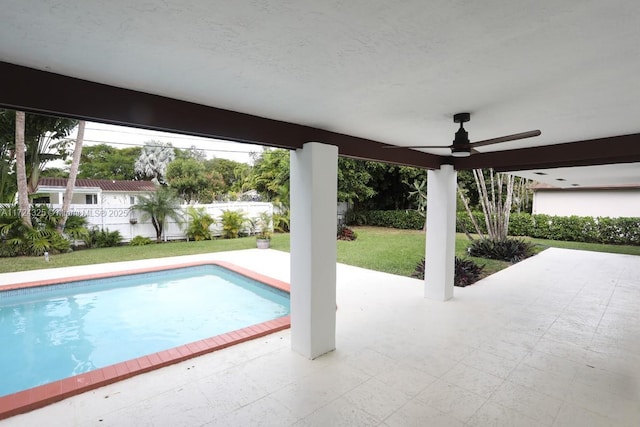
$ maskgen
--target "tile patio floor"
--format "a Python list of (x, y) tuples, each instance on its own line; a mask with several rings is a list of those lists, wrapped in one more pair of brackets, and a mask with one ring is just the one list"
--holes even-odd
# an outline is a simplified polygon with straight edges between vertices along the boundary
[[(324, 426), (357, 425), (418, 426), (639, 426), (640, 418), (640, 257), (554, 249), (550, 249), (467, 288), (456, 288), (454, 300), (443, 303), (422, 299), (422, 282), (339, 264), (338, 270), (337, 350), (310, 362), (290, 350), (290, 331), (285, 331), (94, 390), (32, 412), (0, 421), (0, 427), (9, 426)], [(249, 250), (172, 259), (176, 262), (206, 258), (224, 260), (288, 282), (289, 254), (276, 251)], [(94, 266), (89, 270), (131, 268), (152, 263), (167, 264), (166, 259)], [(38, 280), (45, 275), (85, 274), (87, 267), (38, 271)], [(0, 283), (34, 279), (32, 273), (0, 275)]]

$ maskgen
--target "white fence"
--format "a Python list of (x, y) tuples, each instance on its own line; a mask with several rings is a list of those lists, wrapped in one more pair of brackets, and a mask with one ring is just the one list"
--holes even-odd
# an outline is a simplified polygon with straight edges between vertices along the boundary
[[(119, 230), (124, 242), (129, 242), (134, 236), (141, 236), (156, 239), (156, 233), (150, 219), (143, 221), (144, 215), (139, 211), (131, 210), (129, 206), (117, 206), (111, 205), (107, 206), (79, 204), (73, 204), (68, 212), (83, 216), (88, 220), (88, 227), (96, 227), (111, 231)], [(186, 213), (188, 207), (202, 208), (217, 221), (210, 228), (214, 235), (220, 235), (222, 228), (220, 217), (224, 210), (241, 211), (248, 219), (255, 220), (259, 217), (261, 213), (266, 212), (271, 216), (273, 212), (273, 204), (264, 202), (226, 202), (203, 205), (182, 205), (184, 221), (181, 225), (170, 219), (165, 226), (163, 238), (167, 240), (183, 240), (187, 238), (186, 233), (188, 215)], [(63, 205), (49, 205), (52, 209), (60, 211)], [(244, 231), (250, 233), (250, 227), (248, 223)]]

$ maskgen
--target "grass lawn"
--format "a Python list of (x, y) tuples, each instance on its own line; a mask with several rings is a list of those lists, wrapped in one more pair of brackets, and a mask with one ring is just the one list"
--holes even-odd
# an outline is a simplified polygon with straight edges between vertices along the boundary
[[(136, 247), (126, 246), (78, 251), (66, 254), (52, 255), (48, 263), (41, 257), (0, 258), (0, 273), (112, 262), (175, 256), (255, 248), (255, 237), (237, 239), (194, 242), (174, 242)], [(337, 241), (337, 256), (338, 262), (384, 272), (409, 276), (424, 254), (425, 246), (425, 239), (422, 231), (402, 230), (374, 227), (354, 227), (359, 237), (356, 241)], [(640, 255), (640, 246), (619, 246), (530, 239), (541, 246), (541, 250), (548, 246), (556, 247)], [(485, 273), (490, 274), (507, 267), (510, 263), (479, 258), (471, 258), (480, 264), (485, 264)], [(275, 234), (272, 239), (271, 248), (289, 252), (289, 234)], [(462, 234), (457, 234), (456, 239), (456, 254), (460, 257), (465, 256), (468, 239)]]

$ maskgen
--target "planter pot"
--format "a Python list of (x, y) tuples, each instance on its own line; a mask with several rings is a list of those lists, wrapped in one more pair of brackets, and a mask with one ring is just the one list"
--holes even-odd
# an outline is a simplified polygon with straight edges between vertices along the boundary
[(257, 248), (260, 249), (268, 249), (270, 246), (270, 240), (268, 239), (258, 239), (256, 240), (257, 244)]
[(137, 218), (132, 218), (129, 220), (130, 224), (134, 225), (137, 224), (138, 220), (137, 222)]

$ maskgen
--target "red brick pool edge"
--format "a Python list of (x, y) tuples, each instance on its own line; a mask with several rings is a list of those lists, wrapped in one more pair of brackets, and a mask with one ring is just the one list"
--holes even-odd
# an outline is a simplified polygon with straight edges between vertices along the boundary
[[(218, 350), (243, 342), (264, 336), (290, 327), (290, 317), (286, 316), (237, 330), (123, 362), (1, 397), (0, 398), (0, 420), (39, 408), (78, 394), (104, 386), (128, 378)], [(169, 265), (161, 267), (130, 270), (43, 281), (35, 281), (2, 286), (0, 290), (17, 289), (76, 281), (150, 272), (154, 272), (203, 265), (217, 265), (286, 292), (290, 291), (289, 284), (260, 274), (227, 262), (217, 261), (204, 261)]]

